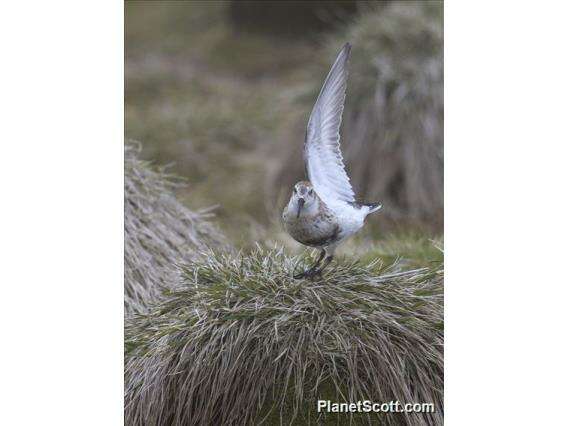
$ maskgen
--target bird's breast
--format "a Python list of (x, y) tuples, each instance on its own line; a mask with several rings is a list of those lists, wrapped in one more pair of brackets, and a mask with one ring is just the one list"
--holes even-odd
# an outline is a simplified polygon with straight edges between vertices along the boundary
[(287, 231), (295, 240), (305, 245), (316, 247), (320, 247), (328, 245), (338, 240), (341, 232), (340, 226), (332, 215), (328, 214), (320, 214), (309, 217), (301, 216), (298, 218), (293, 215), (288, 215), (284, 214), (284, 224)]

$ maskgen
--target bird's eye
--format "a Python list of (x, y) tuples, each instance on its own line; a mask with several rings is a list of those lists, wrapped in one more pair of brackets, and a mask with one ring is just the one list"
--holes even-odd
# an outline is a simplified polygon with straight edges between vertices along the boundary
[(295, 186), (293, 189), (293, 193), (296, 194), (297, 192), (297, 190)]

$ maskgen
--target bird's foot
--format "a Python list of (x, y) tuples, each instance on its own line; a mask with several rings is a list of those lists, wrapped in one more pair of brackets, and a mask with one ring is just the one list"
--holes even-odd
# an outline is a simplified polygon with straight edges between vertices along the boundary
[(301, 273), (297, 274), (292, 277), (295, 279), (299, 279), (306, 278), (312, 280), (316, 277), (321, 275), (322, 271), (318, 268), (311, 268)]

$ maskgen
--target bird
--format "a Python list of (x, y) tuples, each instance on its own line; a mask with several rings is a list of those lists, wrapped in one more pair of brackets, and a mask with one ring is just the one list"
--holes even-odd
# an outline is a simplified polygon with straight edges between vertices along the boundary
[(284, 208), (282, 215), (284, 226), (289, 235), (301, 244), (320, 250), (319, 256), (314, 264), (304, 272), (294, 275), (295, 279), (307, 278), (311, 279), (321, 274), (333, 259), (334, 253), (338, 245), (361, 229), (368, 215), (382, 209), (382, 203), (365, 203), (356, 201), (354, 192), (345, 168), (340, 146), (340, 129), (345, 100), (351, 44), (347, 42), (341, 49), (326, 78), (309, 118), (304, 143), (303, 155), (307, 180), (301, 181), (294, 185), (288, 204)]

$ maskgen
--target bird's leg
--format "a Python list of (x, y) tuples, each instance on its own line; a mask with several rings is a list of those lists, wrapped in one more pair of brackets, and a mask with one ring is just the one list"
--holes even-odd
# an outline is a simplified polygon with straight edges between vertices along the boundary
[(311, 279), (316, 276), (321, 276), (324, 269), (330, 264), (333, 259), (333, 254), (328, 254), (325, 258), (323, 262), (323, 265), (318, 269), (312, 269), (306, 272), (308, 278)]
[(295, 275), (294, 274), (294, 279), (298, 279), (306, 277), (311, 277), (317, 274), (318, 272), (317, 268), (326, 255), (326, 253), (325, 249), (322, 249), (318, 258), (314, 264), (307, 270), (299, 274)]
[(332, 260), (333, 259), (333, 255), (328, 255), (330, 256), (325, 257), (323, 264), (320, 268), (316, 268), (317, 265), (315, 265), (307, 271), (306, 271), (304, 276), (310, 279), (312, 279), (317, 276), (321, 276), (322, 273), (325, 267), (327, 267)]
[(333, 255), (330, 255), (325, 258), (325, 259), (322, 266), (321, 267), (318, 272), (318, 274), (321, 274), (324, 269), (330, 264), (333, 259)]

